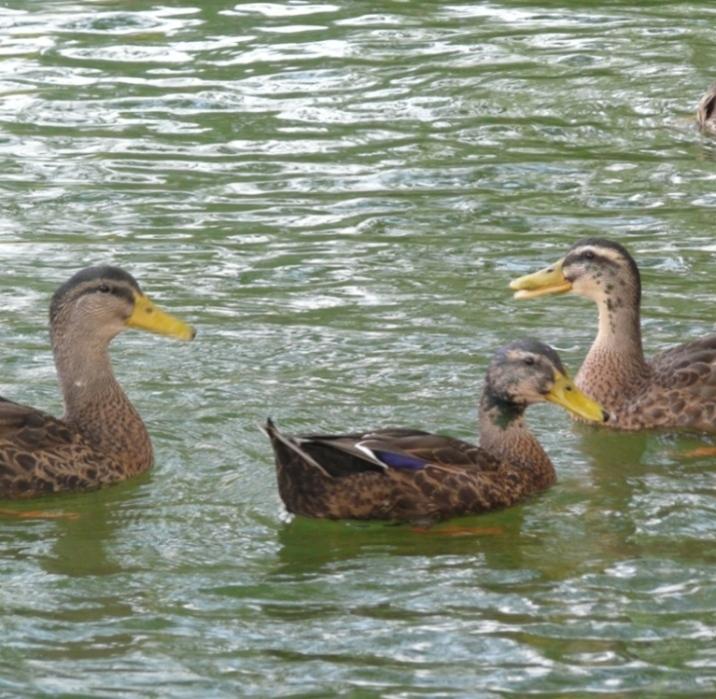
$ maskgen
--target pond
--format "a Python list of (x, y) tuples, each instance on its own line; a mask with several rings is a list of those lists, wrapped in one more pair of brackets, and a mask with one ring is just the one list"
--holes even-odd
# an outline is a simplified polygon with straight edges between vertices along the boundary
[(582, 298), (551, 298), (517, 304), (507, 286), (510, 279), (553, 261), (585, 234), (610, 237), (628, 245), (642, 267), (645, 347), (652, 352), (714, 331), (713, 267), (716, 196), (716, 144), (694, 130), (694, 106), (711, 81), (716, 10), (708, 2), (260, 2), (7, 0), (0, 10), (0, 335), (2, 342), (1, 395), (59, 414), (63, 411), (47, 334), (47, 305), (54, 289), (82, 266), (112, 262), (133, 273), (149, 295), (199, 329), (192, 345), (129, 331), (112, 345), (115, 372), (150, 428), (157, 462), (150, 474), (102, 491), (1, 505), (0, 533), (3, 642), (0, 648), (0, 694), (7, 696), (335, 697), (655, 696), (716, 693), (716, 466), (713, 458), (685, 458), (685, 451), (712, 442), (705, 436), (664, 433), (617, 433), (576, 425), (555, 406), (535, 406), (527, 420), (556, 464), (559, 480), (553, 489), (515, 508), (421, 530), (408, 526), (314, 521), (288, 516), (278, 498), (271, 449), (257, 427), (269, 414), (285, 429), (335, 431), (404, 424), (474, 440), (477, 397), (494, 349), (517, 337), (533, 335), (557, 347), (574, 373), (596, 332), (596, 309)]

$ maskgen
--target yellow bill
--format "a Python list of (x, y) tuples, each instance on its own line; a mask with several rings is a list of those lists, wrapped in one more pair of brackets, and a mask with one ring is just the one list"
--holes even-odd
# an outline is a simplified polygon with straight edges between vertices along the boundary
[(556, 263), (542, 270), (515, 279), (510, 282), (510, 288), (516, 291), (513, 298), (521, 300), (533, 298), (544, 295), (565, 293), (571, 290), (572, 284), (563, 275), (562, 268), (564, 257)]
[(587, 420), (593, 421), (604, 422), (609, 418), (608, 414), (600, 405), (578, 389), (566, 375), (555, 371), (555, 382), (551, 389), (546, 395), (546, 399)]
[(149, 298), (142, 294), (135, 292), (134, 303), (134, 310), (126, 322), (127, 326), (188, 341), (195, 337), (196, 333), (194, 328), (175, 317), (159, 309)]

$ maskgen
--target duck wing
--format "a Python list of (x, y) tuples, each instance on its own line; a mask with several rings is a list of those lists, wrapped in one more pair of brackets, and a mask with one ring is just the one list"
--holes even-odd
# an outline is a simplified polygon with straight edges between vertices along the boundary
[(282, 435), (269, 420), (265, 429), (271, 439), (278, 439), (286, 446), (328, 476), (338, 478), (364, 472), (387, 472), (392, 469), (403, 471), (418, 471), (429, 466), (435, 466), (450, 470), (464, 470), (468, 468), (492, 469), (497, 467), (499, 462), (478, 446), (450, 437), (407, 428), (386, 428), (357, 433), (333, 435), (318, 434)]
[(652, 375), (652, 384), (650, 390), (645, 396), (645, 401), (651, 416), (656, 419), (655, 424), (667, 427), (682, 427), (710, 432), (716, 431), (716, 334), (675, 347), (658, 355), (651, 361)]
[(69, 444), (74, 441), (74, 431), (63, 421), (39, 410), (0, 397), (0, 446), (0, 452), (9, 442), (22, 449), (36, 450)]
[(709, 398), (716, 401), (716, 335), (711, 335), (676, 347), (655, 356), (651, 363), (656, 378), (659, 384), (667, 388), (690, 389), (702, 399)]

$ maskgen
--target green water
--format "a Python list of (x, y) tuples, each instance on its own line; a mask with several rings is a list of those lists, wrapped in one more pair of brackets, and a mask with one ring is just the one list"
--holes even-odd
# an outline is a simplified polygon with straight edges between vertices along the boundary
[[(512, 510), (460, 521), (475, 532), (455, 538), (441, 526), (422, 534), (407, 527), (315, 522), (288, 517), (278, 500), (268, 443), (254, 426), (270, 413), (284, 428), (338, 430), (396, 423), (473, 437), (477, 394), (490, 353), (513, 338), (531, 333), (555, 345), (575, 371), (596, 329), (595, 309), (579, 298), (516, 304), (505, 287), (510, 278), (557, 259), (570, 243), (588, 233), (625, 240), (642, 265), (646, 346), (653, 351), (712, 331), (716, 146), (692, 129), (693, 106), (712, 79), (716, 14), (710, 2), (381, 2), (275, 3), (9, 0), (0, 8), (0, 394), (61, 413), (45, 325), (49, 295), (75, 270), (91, 263), (120, 263), (164, 306), (195, 324), (200, 334), (191, 346), (130, 332), (112, 346), (117, 373), (151, 430), (157, 463), (150, 475), (98, 493), (3, 505), (0, 521), (0, 696), (165, 697), (435, 697), (716, 695), (716, 470), (713, 459), (682, 460), (677, 452), (708, 440), (664, 434), (623, 435), (577, 426), (552, 405), (531, 409), (529, 421), (557, 465), (560, 481), (552, 490)], [(38, 510), (60, 518), (17, 518)]]

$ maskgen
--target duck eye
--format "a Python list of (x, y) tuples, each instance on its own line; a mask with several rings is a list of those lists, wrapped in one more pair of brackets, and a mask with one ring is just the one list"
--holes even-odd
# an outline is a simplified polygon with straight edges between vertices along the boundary
[(101, 293), (109, 293), (111, 290), (109, 285), (105, 283), (102, 283), (98, 288)]
[(590, 250), (586, 250), (584, 254), (584, 258), (588, 260), (593, 260), (595, 257), (595, 253)]
[(524, 358), (524, 364), (528, 366), (532, 366), (536, 363), (534, 357), (529, 356), (529, 357)]

